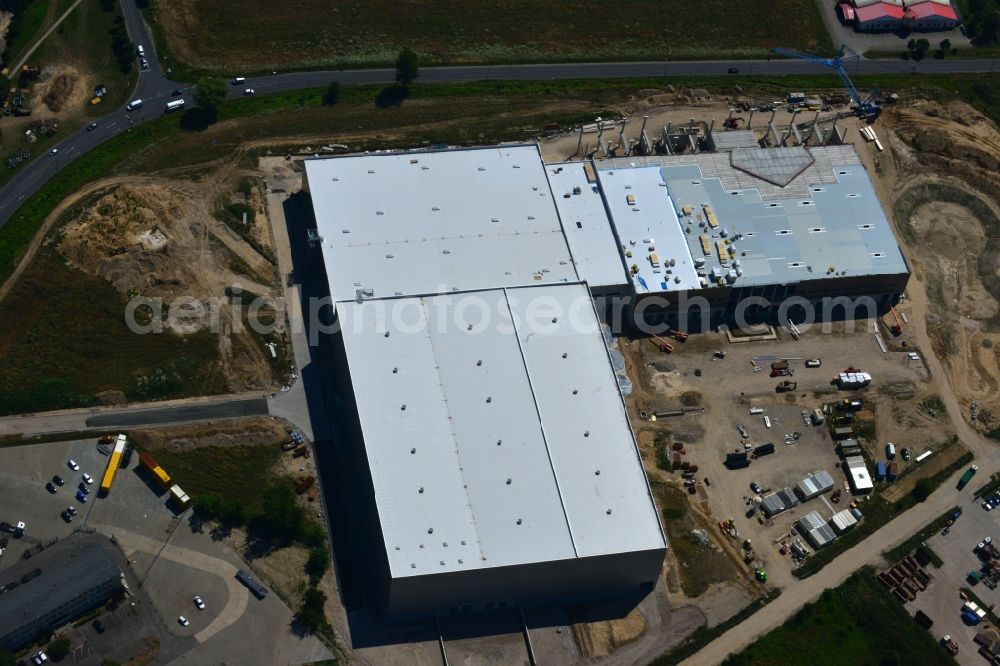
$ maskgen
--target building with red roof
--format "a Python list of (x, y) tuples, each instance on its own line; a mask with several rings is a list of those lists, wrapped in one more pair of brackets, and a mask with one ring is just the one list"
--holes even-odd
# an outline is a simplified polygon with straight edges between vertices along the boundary
[(858, 31), (890, 31), (902, 28), (905, 11), (901, 4), (895, 4), (887, 2), (878, 2), (862, 6), (855, 6), (855, 26)]
[(911, 3), (904, 0), (852, 0), (837, 5), (837, 10), (843, 22), (853, 23), (858, 31), (869, 32), (873, 31), (918, 30), (949, 30), (955, 28), (960, 22), (957, 13), (948, 0), (915, 0)]
[(907, 6), (905, 11), (903, 20), (906, 27), (915, 30), (949, 30), (955, 28), (960, 22), (954, 8), (949, 4), (945, 4), (931, 0), (924, 1)]

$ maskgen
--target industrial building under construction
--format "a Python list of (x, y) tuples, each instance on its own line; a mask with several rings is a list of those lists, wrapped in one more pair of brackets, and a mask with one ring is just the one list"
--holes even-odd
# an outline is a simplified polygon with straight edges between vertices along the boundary
[(791, 295), (810, 303), (825, 296), (868, 295), (881, 307), (895, 303), (905, 286), (909, 270), (858, 157), (852, 147), (738, 148), (725, 152), (544, 164), (537, 146), (521, 144), (472, 149), (381, 153), (306, 160), (304, 181), (317, 222), (310, 240), (320, 248), (340, 327), (335, 340), (345, 392), (354, 399), (353, 432), (380, 564), (380, 603), (390, 615), (474, 610), (647, 592), (659, 576), (666, 544), (598, 321), (633, 315), (645, 321), (677, 322), (684, 298), (703, 296), (702, 317), (726, 319), (742, 296), (757, 296), (764, 317)]

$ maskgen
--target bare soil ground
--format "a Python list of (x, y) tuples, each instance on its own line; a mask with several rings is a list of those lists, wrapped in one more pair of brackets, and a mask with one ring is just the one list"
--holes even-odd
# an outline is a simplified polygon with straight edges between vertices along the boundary
[(895, 221), (915, 273), (909, 291), (916, 308), (926, 308), (929, 338), (945, 364), (950, 385), (969, 422), (984, 432), (997, 427), (993, 414), (1000, 414), (1000, 366), (995, 345), (1000, 342), (1000, 303), (997, 289), (1000, 264), (994, 244), (1000, 230), (1000, 133), (991, 121), (964, 103), (953, 102), (944, 106), (926, 103), (890, 110), (878, 123), (886, 137), (887, 151), (878, 159), (876, 185), (895, 213)]
[(130, 432), (130, 437), (140, 448), (152, 451), (164, 449), (180, 453), (203, 447), (234, 445), (255, 445), (272, 444), (285, 438), (287, 434), (285, 427), (275, 420), (255, 418), (229, 421), (204, 425), (180, 426), (167, 428), (139, 429)]
[[(71, 219), (56, 230), (57, 249), (72, 266), (111, 282), (126, 302), (136, 296), (159, 299), (168, 307), (179, 298), (193, 298), (207, 305), (196, 323), (219, 331), (218, 344), (229, 385), (235, 390), (268, 388), (283, 378), (273, 376), (267, 352), (243, 317), (249, 303), (235, 304), (226, 295), (237, 284), (243, 291), (274, 299), (279, 296), (274, 268), (268, 259), (217, 219), (214, 202), (233, 191), (236, 182), (231, 171), (222, 167), (197, 181), (161, 178), (115, 179), (75, 206), (70, 213)], [(259, 218), (253, 234), (262, 247), (269, 247), (270, 232), (256, 230), (267, 226), (259, 195), (251, 201), (251, 208)], [(188, 324), (166, 316), (164, 326), (178, 329)]]

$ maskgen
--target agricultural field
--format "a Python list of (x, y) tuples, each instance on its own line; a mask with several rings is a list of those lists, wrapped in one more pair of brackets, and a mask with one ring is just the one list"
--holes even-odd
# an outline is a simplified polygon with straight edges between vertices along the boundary
[(954, 663), (944, 650), (936, 644), (934, 638), (918, 626), (905, 610), (884, 590), (878, 586), (873, 569), (865, 567), (839, 587), (826, 590), (816, 603), (807, 604), (784, 625), (761, 638), (747, 649), (723, 662), (727, 666), (753, 666), (784, 663), (802, 663), (818, 666), (848, 664), (921, 664), (927, 666)]
[(290, 0), (278, 8), (262, 0), (209, 2), (195, 0), (152, 0), (149, 13), (160, 53), (169, 55), (168, 67), (220, 73), (318, 68), (382, 66), (392, 63), (401, 47), (411, 46), (429, 64), (623, 60), (700, 59), (765, 55), (770, 48), (781, 45), (809, 51), (824, 51), (831, 45), (815, 3), (792, 0), (773, 0), (765, 10), (775, 20), (763, 20), (761, 4), (750, 0), (681, 0), (671, 3), (592, 3), (576, 0), (542, 3), (526, 0), (460, 2), (453, 0), (399, 3), (380, 0), (331, 4), (320, 0)]

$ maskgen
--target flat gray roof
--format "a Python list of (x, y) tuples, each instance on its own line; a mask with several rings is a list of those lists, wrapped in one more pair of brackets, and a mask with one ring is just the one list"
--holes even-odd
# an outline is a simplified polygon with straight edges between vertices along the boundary
[[(656, 240), (659, 257), (677, 257), (678, 265), (688, 266), (689, 257), (697, 266), (697, 277), (704, 285), (763, 286), (831, 277), (907, 273), (907, 265), (865, 170), (851, 146), (838, 146), (788, 152), (754, 151), (657, 157), (635, 158), (636, 167), (625, 169), (621, 159), (598, 171), (611, 205), (613, 221), (623, 242), (637, 223), (628, 206), (616, 205), (623, 191), (622, 181), (646, 190), (656, 172), (666, 192), (656, 199), (656, 219), (666, 233)], [(784, 188), (731, 165), (730, 159), (743, 159), (741, 168), (751, 168), (773, 180), (798, 172)], [(650, 284), (645, 272), (651, 263), (642, 256), (637, 264), (651, 291), (666, 290)], [(692, 284), (692, 279), (685, 269), (679, 286)], [(711, 226), (707, 205), (718, 224)], [(775, 163), (766, 164), (772, 155)]]
[(596, 170), (591, 170), (595, 177), (588, 177), (589, 162), (568, 162), (546, 165), (549, 182), (579, 277), (593, 287), (600, 287), (624, 285), (629, 282), (620, 254), (616, 251), (617, 245), (608, 215), (596, 181)]
[(577, 283), (339, 304), (338, 309), (391, 574), (393, 578), (663, 548), (665, 543), (588, 288)]
[(331, 294), (335, 301), (353, 300), (361, 289), (375, 298), (578, 281), (537, 146), (522, 144), (448, 151), (419, 151), (311, 159), (305, 161), (306, 181), (312, 198)]
[[(121, 570), (101, 546), (69, 537), (28, 560), (20, 562), (0, 573), (0, 587), (16, 582), (19, 583), (15, 588), (0, 594), (0, 638), (45, 615), (111, 580), (120, 580)], [(22, 584), (22, 576), (31, 574), (38, 570), (42, 573)]]

